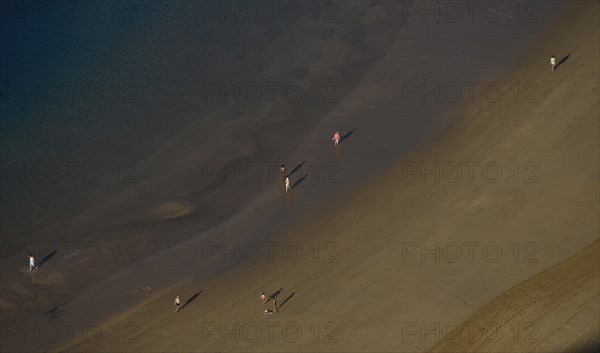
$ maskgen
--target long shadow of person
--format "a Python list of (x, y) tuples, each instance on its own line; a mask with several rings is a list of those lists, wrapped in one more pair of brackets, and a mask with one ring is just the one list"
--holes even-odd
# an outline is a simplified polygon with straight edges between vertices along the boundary
[(41, 268), (41, 266), (53, 257), (54, 257), (57, 252), (56, 248), (55, 250), (54, 250), (43, 258), (37, 265), (38, 268)]
[(284, 288), (280, 288), (279, 290), (275, 292), (270, 295), (267, 301), (268, 302), (273, 299), (276, 299), (279, 294), (280, 294), (283, 289)]
[(306, 174), (304, 175), (294, 183), (291, 187), (291, 189), (293, 189), (305, 180), (308, 175), (309, 174)]
[(58, 319), (64, 315), (65, 311), (60, 308), (69, 303), (70, 303), (70, 300), (67, 301), (61, 304), (57, 305), (43, 314), (43, 316), (47, 317), (50, 320), (54, 320)]
[(306, 163), (306, 161), (302, 161), (302, 162), (295, 166), (294, 169), (289, 172), (286, 176), (287, 177), (289, 177), (299, 170), (300, 170), (302, 166)]
[(340, 144), (351, 136), (356, 130), (356, 128), (355, 128), (351, 130), (345, 134), (340, 138)]
[(278, 310), (279, 309), (292, 298), (295, 294), (295, 292), (293, 292), (278, 306)]
[(561, 59), (556, 66), (555, 69), (556, 70), (564, 63), (568, 60), (571, 55), (571, 53), (569, 53), (569, 54)]
[(186, 301), (183, 305), (180, 310), (181, 310), (186, 307), (186, 306), (194, 301), (202, 292), (202, 290), (201, 290), (194, 294), (188, 299)]

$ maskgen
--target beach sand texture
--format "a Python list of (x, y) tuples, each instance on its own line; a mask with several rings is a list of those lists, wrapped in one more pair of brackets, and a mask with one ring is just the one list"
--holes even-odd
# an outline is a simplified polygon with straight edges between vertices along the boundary
[[(476, 176), (472, 183), (463, 178), (455, 183), (429, 181), (406, 175), (406, 162), (400, 162), (356, 191), (314, 207), (283, 232), (285, 241), (298, 243), (307, 252), (316, 244), (334, 243), (335, 251), (300, 257), (298, 261), (263, 261), (237, 266), (214, 279), (195, 278), (171, 288), (113, 320), (138, 323), (137, 342), (113, 342), (108, 340), (71, 347), (72, 351), (306, 351), (533, 351), (548, 352), (584, 349), (597, 342), (599, 309), (598, 242), (598, 47), (598, 3), (584, 2), (568, 8), (558, 22), (533, 43), (511, 74), (499, 79), (503, 86), (534, 81), (540, 89), (538, 103), (506, 101), (491, 104), (483, 100), (452, 112), (448, 119), (453, 122), (436, 141), (404, 157), (404, 161), (419, 162), (476, 161), (483, 163), (535, 162), (540, 171), (527, 182), (514, 182), (513, 175), (494, 183)], [(283, 286), (278, 302), (289, 298), (275, 316), (264, 316), (257, 295), (264, 290), (275, 291)], [(465, 248), (456, 262), (456, 253), (433, 253), (414, 252), (414, 247), (459, 244), (475, 242), (473, 258), (467, 258)], [(201, 289), (200, 297), (176, 316), (163, 304), (176, 293), (191, 295)], [(550, 51), (572, 56), (552, 74), (546, 63)], [(352, 153), (361, 141), (359, 133), (348, 141), (343, 153)], [(285, 327), (300, 328), (302, 333), (297, 340), (294, 332), (283, 333)], [(486, 256), (480, 250), (489, 243), (497, 244)], [(273, 337), (268, 337), (269, 322), (275, 325)], [(517, 255), (514, 244), (522, 247)], [(497, 247), (504, 251), (498, 258)]]

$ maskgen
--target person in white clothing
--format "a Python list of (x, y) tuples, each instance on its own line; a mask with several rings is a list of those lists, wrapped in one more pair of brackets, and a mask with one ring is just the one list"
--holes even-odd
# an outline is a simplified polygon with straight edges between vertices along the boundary
[(285, 178), (285, 183), (286, 193), (290, 191), (291, 189), (290, 185), (290, 181), (288, 177)]
[(551, 63), (552, 71), (556, 70), (555, 69), (555, 67), (556, 61), (555, 56), (551, 56), (550, 63)]
[(37, 267), (35, 265), (35, 261), (34, 257), (30, 254), (29, 255), (29, 265), (30, 271), (35, 270), (37, 270)]

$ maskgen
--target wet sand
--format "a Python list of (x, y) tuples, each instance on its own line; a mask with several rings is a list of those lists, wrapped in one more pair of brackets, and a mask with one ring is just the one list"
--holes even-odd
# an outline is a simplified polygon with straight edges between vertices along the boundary
[[(278, 184), (259, 196), (228, 222), (120, 271), (57, 309), (64, 312), (60, 320), (81, 323), (102, 320), (103, 336), (93, 340), (76, 335), (75, 344), (58, 350), (85, 351), (411, 351), (421, 350), (540, 351), (546, 352), (584, 347), (596, 339), (598, 320), (597, 238), (598, 234), (598, 54), (597, 3), (580, 3), (572, 7), (505, 70), (497, 80), (502, 88), (535, 82), (537, 103), (511, 99), (491, 103), (479, 95), (473, 103), (438, 107), (435, 111), (447, 110), (445, 120), (432, 129), (432, 121), (388, 120), (365, 121), (363, 116), (401, 108), (418, 112), (423, 104), (400, 102), (392, 108), (381, 98), (394, 83), (370, 84), (368, 78), (379, 81), (392, 70), (389, 62), (400, 62), (394, 49), (346, 101), (319, 124), (292, 159), (319, 162), (338, 161), (337, 178), (328, 183), (305, 179), (285, 197)], [(302, 256), (285, 256), (278, 245), (273, 259), (263, 255), (256, 263), (243, 256), (240, 262), (207, 255), (203, 244), (207, 242), (248, 245), (274, 241), (302, 248)], [(436, 162), (443, 166), (479, 162), (471, 182), (466, 171), (453, 184), (452, 175), (435, 171)], [(272, 293), (283, 287), (277, 299), (281, 309), (273, 316), (265, 314), (257, 296), (262, 292)], [(507, 325), (498, 341), (484, 338), (478, 327), (489, 325), (492, 317)], [(336, 152), (325, 133), (343, 126), (342, 134), (355, 130)], [(376, 154), (400, 146), (407, 152), (391, 164)], [(477, 326), (471, 335), (448, 342), (448, 335), (474, 321)], [(555, 73), (549, 73), (549, 51), (559, 58), (571, 54)], [(497, 182), (494, 174), (482, 174), (481, 166), (496, 162), (503, 171)], [(173, 314), (172, 300), (178, 294), (187, 303), (179, 314)], [(177, 213), (190, 205), (171, 202), (168, 207), (149, 208)], [(415, 142), (428, 133), (435, 133), (423, 147)], [(572, 286), (544, 280), (548, 278), (565, 278)], [(435, 172), (420, 174), (423, 163)], [(515, 336), (514, 323), (526, 325)], [(31, 346), (48, 347), (48, 342), (33, 342)], [(463, 80), (474, 79), (465, 68)], [(474, 248), (473, 256), (467, 256), (468, 245)], [(152, 291), (137, 291), (150, 286)], [(462, 252), (456, 256), (457, 243)]]
[[(395, 14), (380, 14), (377, 18), (358, 21), (365, 15), (352, 13), (365, 5), (355, 3), (340, 7), (344, 12), (337, 23), (314, 23), (307, 17), (295, 26), (289, 25), (278, 41), (270, 42), (261, 55), (261, 73), (250, 72), (256, 83), (292, 81), (302, 86), (307, 96), (300, 101), (291, 103), (280, 97), (272, 101), (265, 99), (254, 104), (244, 101), (237, 104), (218, 104), (216, 109), (208, 104), (197, 104), (203, 93), (179, 81), (160, 88), (167, 94), (165, 103), (160, 96), (154, 115), (142, 116), (151, 122), (173, 103), (168, 100), (181, 91), (176, 109), (165, 112), (173, 124), (184, 122), (191, 113), (197, 115), (185, 129), (167, 139), (146, 157), (128, 168), (122, 163), (114, 181), (112, 169), (108, 174), (109, 179), (90, 185), (77, 178), (74, 183), (46, 184), (44, 179), (27, 187), (14, 208), (9, 197), (2, 208), (8, 224), (3, 224), (2, 275), (2, 319), (11, 323), (44, 318), (43, 314), (61, 305), (134, 263), (191, 238), (211, 239), (204, 231), (227, 222), (252, 204), (252, 200), (275, 184), (275, 163), (295, 163), (291, 158), (298, 145), (336, 103), (351, 91), (366, 73), (389, 49), (401, 24), (394, 22)], [(61, 285), (39, 288), (30, 276), (43, 277), (42, 271), (30, 275), (24, 272), (22, 256), (31, 252), (40, 260), (49, 257), (43, 267), (45, 271), (54, 271), (62, 277)], [(98, 146), (102, 158), (125, 160), (129, 154), (121, 152), (140, 139), (156, 144), (156, 140), (142, 134), (149, 129), (145, 125), (124, 144), (115, 143), (107, 152)], [(224, 181), (219, 169), (231, 169), (259, 164), (263, 175), (255, 182), (248, 182), (239, 170)], [(67, 160), (95, 160), (87, 145), (85, 149), (68, 151), (74, 155), (61, 156)], [(337, 91), (318, 95), (316, 102), (309, 91), (324, 82), (333, 84)], [(30, 203), (32, 194), (40, 199), (33, 210), (18, 212)], [(20, 175), (2, 171), (4, 180), (14, 181)], [(222, 82), (213, 76), (203, 76), (194, 71), (199, 80), (215, 79), (215, 84)], [(198, 45), (187, 48), (187, 55), (193, 56), (198, 49)], [(37, 193), (53, 196), (48, 207), (41, 201), (48, 200)], [(181, 3), (196, 10), (203, 7), (188, 3)], [(184, 14), (181, 20), (194, 20), (193, 15)], [(34, 157), (43, 161), (46, 151)], [(7, 195), (20, 194), (9, 187)], [(286, 37), (295, 37), (295, 42), (285, 41)], [(235, 46), (228, 39), (223, 45)], [(303, 50), (309, 43), (313, 51)], [(335, 100), (324, 103), (325, 96)], [(218, 72), (225, 64), (211, 70)], [(157, 59), (169, 60), (165, 54)], [(148, 110), (151, 105), (138, 104)], [(20, 222), (14, 213), (26, 220)], [(245, 60), (242, 55), (234, 60)], [(115, 71), (126, 71), (126, 66)], [(280, 53), (273, 57), (269, 52)]]

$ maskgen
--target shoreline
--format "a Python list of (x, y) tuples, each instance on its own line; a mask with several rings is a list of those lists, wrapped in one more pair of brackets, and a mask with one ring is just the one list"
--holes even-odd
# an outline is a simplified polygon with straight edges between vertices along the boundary
[[(237, 142), (236, 135), (248, 127), (248, 122), (234, 122), (202, 132), (201, 136), (211, 135), (199, 146), (193, 141), (199, 139), (190, 132), (198, 132), (206, 123), (200, 122), (192, 129), (171, 139), (167, 146), (142, 162), (141, 165), (156, 165), (154, 171), (161, 169), (163, 164), (178, 159), (174, 165), (185, 172), (175, 176), (163, 170), (151, 180), (144, 180), (144, 185), (135, 185), (120, 194), (105, 200), (69, 220), (68, 224), (60, 222), (37, 229), (37, 234), (53, 235), (54, 239), (46, 236), (38, 242), (22, 242), (46, 250), (36, 258), (45, 262), (38, 273), (24, 274), (20, 270), (22, 262), (18, 257), (26, 250), (13, 246), (3, 247), (3, 277), (2, 318), (9, 323), (28, 323), (27, 314), (15, 308), (27, 308), (34, 322), (47, 319), (45, 313), (64, 312), (71, 301), (87, 292), (93, 293), (103, 284), (130, 272), (135, 263), (149, 257), (161, 256), (165, 249), (181, 249), (182, 245), (199, 237), (206, 239), (216, 230), (224, 228), (249, 207), (272, 189), (272, 182), (259, 185), (258, 192), (250, 185), (236, 185), (202, 180), (201, 185), (197, 187), (199, 172), (195, 169), (199, 156), (185, 157), (179, 154), (191, 146), (202, 155), (212, 151), (209, 161), (216, 157), (228, 163), (240, 163), (264, 159), (279, 160), (285, 155), (290, 155), (295, 148), (292, 143), (277, 149), (269, 140), (276, 132), (283, 133), (290, 142), (303, 138), (307, 132), (298, 133), (298, 125), (309, 129), (331, 107), (314, 104), (279, 107), (275, 104), (262, 113), (273, 120), (286, 113), (293, 113), (295, 118), (289, 117), (287, 122), (264, 122), (265, 127), (252, 124), (250, 135)], [(390, 14), (366, 21), (369, 28), (364, 40), (378, 39), (375, 44), (371, 43), (365, 55), (357, 57), (356, 48), (349, 46), (351, 50), (342, 61), (343, 66), (354, 61), (356, 65), (351, 72), (346, 67), (331, 78), (342, 87), (341, 96), (346, 95), (387, 50), (399, 26), (390, 21)], [(184, 217), (161, 220), (161, 210), (183, 207)], [(318, 63), (333, 67), (316, 68), (316, 73), (323, 71), (321, 78), (331, 77), (340, 64), (334, 61)], [(170, 189), (151, 194), (149, 189), (156, 186)], [(310, 113), (310, 124), (297, 116)], [(88, 254), (99, 250), (102, 256), (96, 259), (96, 253)], [(306, 77), (302, 81), (310, 82), (315, 77)], [(4, 256), (7, 251), (14, 251), (15, 255)], [(227, 200), (236, 194), (237, 202)], [(139, 297), (127, 298), (133, 304)], [(205, 151), (201, 150), (202, 145), (212, 147)], [(52, 251), (57, 245), (60, 249), (56, 254)], [(208, 264), (201, 271), (207, 271)]]
[[(368, 152), (377, 149), (365, 149), (356, 146), (366, 141), (368, 145), (376, 146), (381, 142), (372, 137), (381, 135), (385, 125), (371, 131), (363, 125), (358, 127), (355, 134), (348, 139), (347, 144), (342, 144), (343, 150), (343, 156), (335, 157), (340, 163), (340, 172), (344, 172), (349, 178), (336, 184), (333, 188), (329, 185), (317, 185), (304, 195), (295, 196), (296, 192), (291, 193), (292, 200), (288, 205), (288, 209), (264, 212), (259, 215), (265, 220), (264, 225), (253, 216), (247, 216), (246, 224), (252, 224), (253, 232), (249, 231), (245, 226), (238, 221), (238, 225), (220, 224), (203, 233), (203, 237), (208, 233), (216, 234), (213, 239), (221, 240), (219, 233), (234, 234), (241, 231), (251, 234), (262, 233), (266, 228), (265, 239), (271, 239), (269, 235), (273, 235), (279, 230), (283, 230), (288, 227), (286, 222), (290, 220), (298, 222), (297, 211), (304, 220), (307, 214), (311, 214), (315, 211), (307, 211), (310, 204), (324, 197), (330, 203), (330, 197), (345, 193), (355, 187), (364, 188), (365, 172), (359, 173), (360, 169), (366, 167), (347, 165), (357, 160), (368, 161), (366, 169), (374, 172), (385, 171), (388, 163), (381, 163), (382, 159), (374, 159), (369, 161)], [(332, 158), (323, 154), (332, 152), (322, 148), (328, 142), (325, 137), (324, 142), (315, 142), (323, 138), (319, 131), (328, 131), (338, 126), (345, 112), (343, 107), (336, 111), (330, 112), (330, 119), (321, 121), (296, 153), (296, 155), (307, 155), (320, 156), (314, 160), (325, 162)], [(133, 275), (142, 271), (145, 266), (160, 259), (166, 260), (172, 257), (166, 254), (178, 256), (190, 256), (183, 249), (193, 244), (200, 244), (207, 239), (194, 238), (174, 246), (166, 251), (156, 254), (148, 262), (142, 261), (136, 270), (131, 269), (117, 273), (113, 278), (106, 279), (105, 283), (112, 283), (110, 281), (127, 282), (127, 278), (136, 278), (140, 285), (143, 281)], [(224, 273), (210, 274), (208, 263), (204, 269), (196, 270), (197, 272), (171, 281), (185, 281), (189, 278), (202, 278), (202, 283), (221, 282), (220, 275), (229, 276), (229, 273), (252, 271), (251, 269), (239, 269), (239, 266), (226, 266)], [(172, 292), (174, 287), (158, 286), (156, 294), (146, 300), (140, 301), (138, 297), (128, 299), (133, 303), (137, 302), (137, 305), (123, 313), (117, 314), (117, 317), (143, 313), (150, 314), (146, 305), (156, 305), (151, 303), (156, 301), (155, 297)], [(275, 187), (271, 187), (268, 191), (253, 200), (251, 204), (260, 204), (267, 205), (271, 204), (280, 196)], [(88, 316), (85, 309), (75, 304), (70, 304), (70, 311), (81, 309), (81, 314), (74, 316), (70, 315), (71, 319), (82, 320)], [(184, 266), (186, 261), (180, 261), (183, 263), (170, 265), (173, 272), (169, 275), (169, 270), (163, 269), (162, 277), (170, 278), (176, 274), (176, 268)], [(107, 297), (115, 298), (120, 297), (118, 288), (114, 294)], [(272, 222), (273, 215), (279, 215), (278, 222)], [(250, 238), (237, 238), (233, 235), (232, 239), (242, 240), (242, 243)], [(357, 100), (361, 102), (369, 102), (368, 97)], [(300, 184), (298, 190), (303, 190), (307, 185)], [(244, 216), (239, 214), (232, 219), (244, 218)], [(261, 239), (248, 235), (254, 241)], [(373, 184), (373, 179), (369, 178), (369, 184)], [(103, 288), (99, 285), (91, 289)], [(389, 138), (393, 137), (395, 133), (390, 133)], [(349, 103), (350, 107), (357, 103)], [(297, 229), (298, 225), (291, 227)], [(194, 258), (187, 257), (189, 261)], [(131, 273), (132, 277), (125, 274)], [(377, 175), (375, 179), (381, 179)], [(233, 219), (228, 223), (234, 223)], [(222, 229), (232, 228), (226, 231)], [(192, 287), (186, 287), (189, 291)], [(417, 146), (417, 150), (422, 149)], [(271, 218), (271, 222), (266, 221)], [(245, 209), (251, 209), (251, 206)], [(349, 155), (353, 157), (345, 157)], [(326, 189), (334, 189), (328, 191)], [(83, 305), (82, 301), (79, 305)]]

